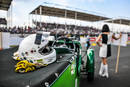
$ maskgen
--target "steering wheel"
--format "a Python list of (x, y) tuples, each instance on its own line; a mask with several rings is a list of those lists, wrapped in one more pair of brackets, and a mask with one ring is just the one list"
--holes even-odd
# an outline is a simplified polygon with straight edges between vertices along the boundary
[(52, 46), (55, 48), (66, 48), (70, 50), (71, 51), (75, 51), (75, 46), (74, 42), (70, 39), (66, 37), (59, 37), (58, 39), (53, 42)]

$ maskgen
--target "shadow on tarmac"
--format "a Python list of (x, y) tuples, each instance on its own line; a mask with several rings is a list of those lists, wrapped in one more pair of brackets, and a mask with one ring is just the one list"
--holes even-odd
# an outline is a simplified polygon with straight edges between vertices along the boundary
[(103, 78), (98, 75), (99, 68), (100, 66), (100, 62), (101, 60), (98, 55), (99, 49), (99, 47), (95, 46), (97, 47), (91, 47), (94, 49), (95, 53), (95, 80), (93, 82), (89, 82), (87, 81), (87, 77), (85, 76), (81, 76), (80, 85), (80, 87), (130, 87), (130, 45), (126, 46), (128, 47), (121, 47), (120, 57), (119, 66), (118, 73), (115, 73), (116, 60), (117, 54), (117, 50), (118, 50), (117, 46), (112, 46), (112, 55), (109, 59), (108, 57), (109, 76), (108, 80), (107, 78)]

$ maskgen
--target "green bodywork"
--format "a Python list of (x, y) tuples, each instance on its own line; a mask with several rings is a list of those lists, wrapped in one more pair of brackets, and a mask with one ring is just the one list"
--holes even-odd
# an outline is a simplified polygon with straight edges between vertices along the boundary
[[(66, 67), (59, 77), (52, 83), (54, 84), (51, 84), (51, 87), (79, 87), (80, 76), (81, 68), (81, 64), (82, 60), (81, 55), (81, 49), (82, 49), (81, 45), (79, 41), (73, 41), (73, 42), (75, 45), (75, 57), (71, 64)], [(91, 72), (90, 78), (93, 78), (94, 74), (94, 51), (92, 49), (85, 55), (89, 56), (87, 58), (87, 72)], [(70, 53), (66, 50), (68, 49), (60, 48), (56, 48), (56, 53), (58, 54), (63, 53), (67, 53), (65, 52)], [(65, 42), (61, 40), (59, 41), (57, 42), (59, 43), (63, 43)], [(70, 40), (68, 43), (72, 43)]]
[(59, 77), (52, 85), (51, 87), (79, 87), (79, 77), (76, 72), (77, 72), (76, 65), (76, 59), (71, 63), (73, 64), (68, 65), (68, 66), (64, 71)]

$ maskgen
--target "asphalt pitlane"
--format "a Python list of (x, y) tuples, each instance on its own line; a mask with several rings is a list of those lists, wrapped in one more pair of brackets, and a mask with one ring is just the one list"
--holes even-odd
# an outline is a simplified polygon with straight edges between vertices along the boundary
[(81, 76), (80, 85), (80, 87), (130, 87), (130, 45), (126, 46), (128, 47), (121, 47), (120, 51), (120, 55), (119, 64), (118, 73), (115, 73), (116, 61), (117, 56), (118, 46), (112, 46), (112, 56), (109, 58), (108, 59), (109, 74), (109, 78), (103, 78), (98, 75), (99, 70), (100, 66), (101, 60), (99, 57), (99, 47), (97, 46), (91, 47), (94, 49), (95, 55), (95, 78), (93, 82), (88, 82), (86, 77), (85, 75)]

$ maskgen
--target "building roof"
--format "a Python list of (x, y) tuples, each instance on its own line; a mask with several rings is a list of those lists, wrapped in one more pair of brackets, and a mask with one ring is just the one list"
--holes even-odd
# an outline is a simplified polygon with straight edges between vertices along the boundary
[(112, 19), (110, 20), (106, 20), (106, 22), (119, 24), (130, 25), (130, 20), (128, 19)]
[[(106, 20), (110, 18), (106, 17), (105, 17), (91, 14), (82, 12), (76, 11), (65, 9), (58, 8), (45, 6), (39, 5), (41, 6), (39, 6), (31, 12), (29, 13), (31, 14), (35, 14), (40, 15), (40, 7), (41, 9), (41, 15), (51, 16), (60, 17), (74, 19), (86, 21), (91, 21), (92, 22), (102, 20)], [(77, 16), (75, 16), (76, 13)], [(66, 17), (65, 15), (66, 13)]]
[(0, 0), (0, 10), (5, 10), (6, 12), (9, 8), (11, 4), (12, 0)]

